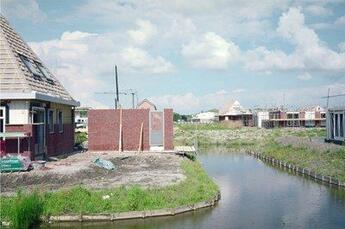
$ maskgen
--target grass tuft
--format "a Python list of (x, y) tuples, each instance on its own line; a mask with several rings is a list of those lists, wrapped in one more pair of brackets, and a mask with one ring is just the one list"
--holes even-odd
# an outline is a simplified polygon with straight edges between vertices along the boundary
[(11, 228), (25, 229), (29, 228), (38, 223), (43, 212), (43, 203), (40, 196), (36, 191), (30, 194), (25, 194), (19, 190), (16, 197), (10, 201), (5, 204), (6, 208), (6, 212), (2, 213), (1, 216), (5, 215), (10, 220), (11, 224)]

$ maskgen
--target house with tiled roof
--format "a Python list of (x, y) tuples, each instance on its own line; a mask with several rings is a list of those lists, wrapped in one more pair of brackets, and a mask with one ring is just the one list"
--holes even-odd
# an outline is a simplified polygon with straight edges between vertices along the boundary
[(142, 100), (139, 104), (138, 102), (137, 109), (144, 109), (157, 110), (157, 108), (152, 102), (145, 98), (146, 99)]
[(218, 117), (220, 121), (224, 121), (231, 122), (237, 125), (242, 126), (252, 126), (254, 125), (253, 114), (250, 110), (243, 107), (241, 105), (238, 101), (231, 100), (227, 103), (226, 103), (223, 109), (220, 109)]
[(73, 150), (74, 140), (74, 107), (79, 106), (79, 102), (73, 99), (64, 87), (33, 51), (10, 25), (6, 18), (1, 15), (0, 20), (0, 127), (1, 155), (12, 153), (28, 154), (33, 159), (40, 159), (48, 156), (61, 154), (69, 152)]

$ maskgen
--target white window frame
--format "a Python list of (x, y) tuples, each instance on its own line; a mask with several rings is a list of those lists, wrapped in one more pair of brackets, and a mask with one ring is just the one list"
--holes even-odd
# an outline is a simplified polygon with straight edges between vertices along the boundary
[[(57, 115), (58, 131), (59, 133), (63, 133), (64, 132), (63, 121), (63, 111), (61, 110), (57, 110)], [(60, 121), (60, 112), (61, 114), (61, 124)], [(61, 130), (60, 128), (61, 126)]]
[[(333, 112), (333, 124), (332, 128), (333, 135), (335, 140), (344, 140), (345, 138), (345, 130), (344, 126), (345, 120), (345, 112)], [(343, 125), (343, 136), (341, 136), (340, 120), (340, 116), (342, 113), (343, 119), (342, 121)], [(337, 123), (338, 135), (336, 132), (336, 125)], [(338, 117), (338, 120), (336, 120), (336, 117)]]
[[(54, 109), (48, 109), (48, 115), (47, 120), (49, 132), (51, 134), (55, 133), (54, 119)], [(53, 113), (52, 124), (52, 130), (50, 127), (51, 123), (50, 122), (50, 112), (51, 112)]]
[[(0, 111), (1, 109), (3, 114), (4, 115), (0, 116), (0, 119), (4, 120), (3, 121), (3, 125), (2, 123), (3, 127), (3, 133), (6, 133), (6, 107), (4, 106), (0, 106)], [(4, 137), (3, 140), (6, 140)]]

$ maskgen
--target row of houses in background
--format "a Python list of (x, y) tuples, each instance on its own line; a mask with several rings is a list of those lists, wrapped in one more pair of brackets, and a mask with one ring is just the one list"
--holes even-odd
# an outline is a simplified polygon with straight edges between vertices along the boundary
[(191, 121), (197, 123), (204, 123), (221, 122), (226, 121), (236, 127), (245, 126), (251, 127), (256, 126), (260, 128), (291, 127), (326, 127), (326, 110), (319, 106), (305, 108), (298, 110), (291, 110), (279, 108), (267, 109), (260, 109), (252, 110), (245, 108), (237, 101), (234, 101), (229, 103), (217, 113), (215, 112), (202, 112), (192, 117)]
[(261, 127), (267, 128), (284, 127), (326, 127), (326, 110), (318, 105), (314, 107), (305, 108), (298, 110), (276, 109), (272, 109), (265, 111), (260, 110), (255, 112), (254, 118), (256, 126)]
[(340, 107), (325, 109), (319, 106), (304, 108), (297, 110), (290, 110), (281, 108), (263, 109), (257, 109), (252, 111), (241, 106), (238, 101), (234, 101), (227, 104), (224, 109), (223, 109), (218, 112), (202, 112), (193, 116), (191, 120), (194, 123), (203, 123), (226, 122), (230, 123), (234, 127), (244, 126), (264, 128), (298, 127), (326, 127), (327, 133), (326, 141), (341, 143), (345, 143), (345, 107)]

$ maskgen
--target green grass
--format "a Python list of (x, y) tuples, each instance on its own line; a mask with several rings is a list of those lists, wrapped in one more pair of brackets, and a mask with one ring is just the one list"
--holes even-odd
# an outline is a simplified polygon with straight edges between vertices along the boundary
[(12, 198), (1, 198), (1, 219), (5, 219), (11, 221), (11, 228), (15, 228), (22, 229), (29, 228), (38, 223), (43, 212), (43, 204), (41, 196), (36, 192), (25, 194), (19, 190), (16, 197)]
[(226, 130), (230, 129), (225, 123), (217, 122), (218, 123), (202, 124), (176, 124), (176, 127), (183, 131), (201, 130)]
[(289, 145), (280, 145), (273, 141), (269, 141), (271, 142), (266, 143), (263, 149), (262, 153), (267, 156), (273, 157), (282, 161), (287, 162), (299, 167), (306, 168), (320, 174), (335, 177), (345, 183), (345, 148), (338, 150), (318, 151), (310, 149), (306, 147), (296, 147)]
[[(66, 190), (62, 190), (55, 192), (51, 192), (41, 193), (40, 196), (43, 202), (43, 216), (66, 214), (95, 213), (110, 213), (131, 211), (138, 210), (148, 210), (177, 207), (177, 206), (193, 204), (202, 201), (207, 200), (215, 196), (218, 191), (218, 187), (208, 176), (198, 161), (185, 160), (180, 164), (185, 173), (187, 178), (182, 182), (178, 184), (169, 186), (162, 188), (152, 188), (144, 189), (138, 186), (122, 187), (104, 190), (90, 190), (79, 186)], [(16, 197), (1, 197), (1, 201), (8, 211), (1, 212), (1, 219), (6, 220), (12, 219), (11, 215), (13, 202)], [(109, 196), (109, 199), (103, 199), (103, 196)]]

